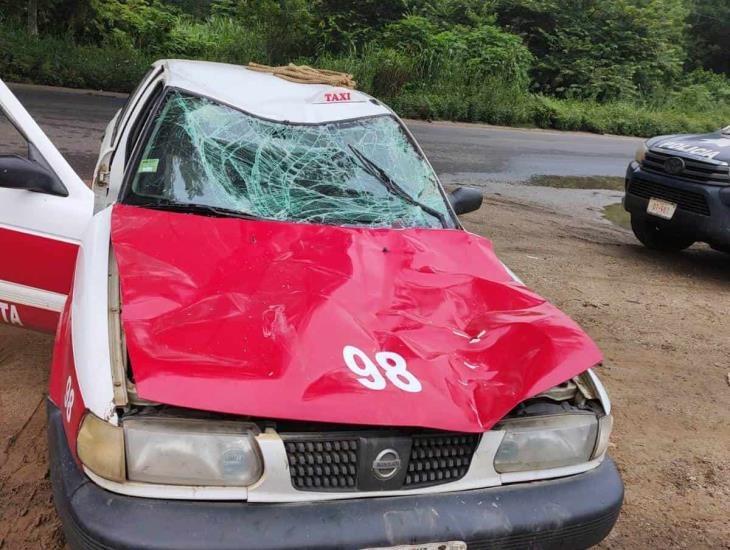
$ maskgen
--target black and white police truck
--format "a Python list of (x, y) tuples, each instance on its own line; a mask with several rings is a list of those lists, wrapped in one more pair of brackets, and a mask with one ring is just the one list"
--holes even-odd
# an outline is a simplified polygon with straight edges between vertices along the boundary
[(696, 242), (705, 242), (715, 249), (730, 253), (730, 126), (711, 134), (657, 136), (646, 141), (637, 150), (635, 159), (627, 168), (624, 206), (631, 216), (631, 226), (636, 237), (648, 248), (669, 251), (683, 250)]

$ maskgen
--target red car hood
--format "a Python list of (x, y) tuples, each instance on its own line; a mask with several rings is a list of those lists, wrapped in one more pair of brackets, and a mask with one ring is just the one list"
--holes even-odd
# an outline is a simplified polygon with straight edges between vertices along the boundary
[(404, 229), (369, 229), (208, 217), (116, 205), (112, 220), (112, 240), (120, 271), (124, 329), (136, 387), (141, 398), (178, 406), (259, 417), (390, 426), (416, 426), (478, 433), (489, 428), (520, 402), (590, 368), (601, 360), (601, 354), (589, 337), (562, 312), (512, 279), (494, 253), (490, 241), (460, 230)]

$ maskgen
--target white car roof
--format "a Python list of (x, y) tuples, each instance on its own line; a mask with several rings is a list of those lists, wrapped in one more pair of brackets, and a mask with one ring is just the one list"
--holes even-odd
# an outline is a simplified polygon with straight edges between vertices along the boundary
[(161, 60), (154, 63), (164, 67), (167, 85), (216, 100), (256, 116), (272, 120), (299, 123), (320, 123), (378, 115), (391, 114), (390, 109), (363, 92), (320, 84), (303, 84), (291, 82), (271, 74), (250, 70), (243, 66), (202, 61), (178, 60)]

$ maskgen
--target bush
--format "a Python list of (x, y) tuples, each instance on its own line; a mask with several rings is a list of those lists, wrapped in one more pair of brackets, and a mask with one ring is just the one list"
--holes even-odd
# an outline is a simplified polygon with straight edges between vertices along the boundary
[(378, 47), (374, 44), (367, 44), (360, 53), (353, 53), (341, 55), (324, 54), (314, 61), (313, 66), (346, 72), (354, 75), (358, 88), (372, 95), (386, 99), (395, 97), (409, 84), (417, 81), (419, 77), (416, 62), (412, 57), (395, 49)]
[(486, 79), (498, 77), (503, 81), (526, 87), (529, 81), (528, 74), (533, 59), (531, 54), (518, 36), (506, 32), (489, 23), (482, 23), (475, 27), (457, 26), (439, 30), (437, 24), (421, 16), (409, 15), (385, 28), (382, 40), (389, 47), (406, 53), (414, 58), (419, 63), (419, 77), (423, 80), (429, 82), (445, 80), (453, 83), (455, 78), (464, 85), (475, 85)]
[(164, 4), (158, 0), (92, 0), (92, 4), (95, 14), (94, 18), (89, 18), (84, 30), (79, 37), (81, 41), (93, 44), (111, 45), (127, 50), (140, 49), (153, 56), (158, 55), (168, 49), (171, 30), (177, 21), (177, 13), (173, 8)]
[(670, 86), (681, 74), (686, 53), (684, 47), (685, 20), (688, 13), (686, 0), (643, 0), (639, 2), (628, 0), (498, 0), (498, 21), (506, 29), (523, 36), (536, 61), (532, 74), (535, 90), (560, 97), (606, 101), (635, 99)]
[[(534, 106), (532, 120), (536, 126), (546, 128), (649, 137), (655, 135), (679, 133), (702, 133), (714, 130), (723, 125), (722, 114), (719, 118), (716, 110), (703, 112), (675, 109), (670, 105), (664, 105), (659, 107), (644, 103), (621, 101), (602, 103), (587, 101), (557, 99), (540, 96)], [(725, 106), (723, 112), (726, 120), (730, 119), (730, 110)]]
[(0, 26), (0, 72), (4, 80), (13, 81), (32, 82), (41, 84), (121, 91), (131, 91), (148, 68), (153, 58), (134, 49), (120, 46), (78, 46), (69, 39), (49, 37), (38, 39), (31, 39), (23, 32)]
[[(697, 59), (687, 61), (693, 72), (682, 72), (686, 54), (685, 22), (699, 25), (699, 16), (725, 0), (554, 0), (403, 0), (385, 3), (374, 0), (255, 0), (85, 0), (70, 3), (53, 0), (42, 2), (39, 23), (41, 38), (28, 36), (23, 30), (27, 4), (0, 0), (0, 75), (7, 80), (123, 91), (130, 91), (155, 57), (193, 58), (242, 64), (253, 61), (279, 65), (290, 61), (353, 73), (360, 89), (385, 100), (404, 116), (635, 135), (709, 131), (730, 122), (730, 81), (726, 76), (700, 69)], [(708, 52), (707, 66), (725, 62), (721, 52)]]
[(245, 64), (250, 61), (269, 62), (267, 51), (265, 33), (256, 27), (246, 27), (242, 24), (229, 18), (221, 17), (213, 17), (207, 21), (199, 22), (188, 20), (180, 20), (171, 31), (170, 46), (168, 56), (226, 62), (240, 64)]

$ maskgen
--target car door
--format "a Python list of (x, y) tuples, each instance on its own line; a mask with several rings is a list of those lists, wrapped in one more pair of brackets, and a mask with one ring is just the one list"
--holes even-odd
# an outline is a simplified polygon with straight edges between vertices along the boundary
[(145, 103), (149, 95), (161, 78), (164, 68), (160, 65), (154, 65), (148, 72), (128, 98), (124, 106), (109, 124), (104, 134), (100, 148), (98, 161), (94, 172), (92, 188), (95, 195), (95, 212), (99, 211), (115, 201), (119, 188), (119, 181), (123, 178), (124, 159), (120, 162), (113, 162), (123, 134), (125, 129), (136, 114), (140, 105)]
[(0, 79), (0, 324), (7, 324), (48, 332), (54, 331), (71, 286), (77, 253), (82, 234), (92, 216), (93, 194), (67, 162), (7, 86)]

